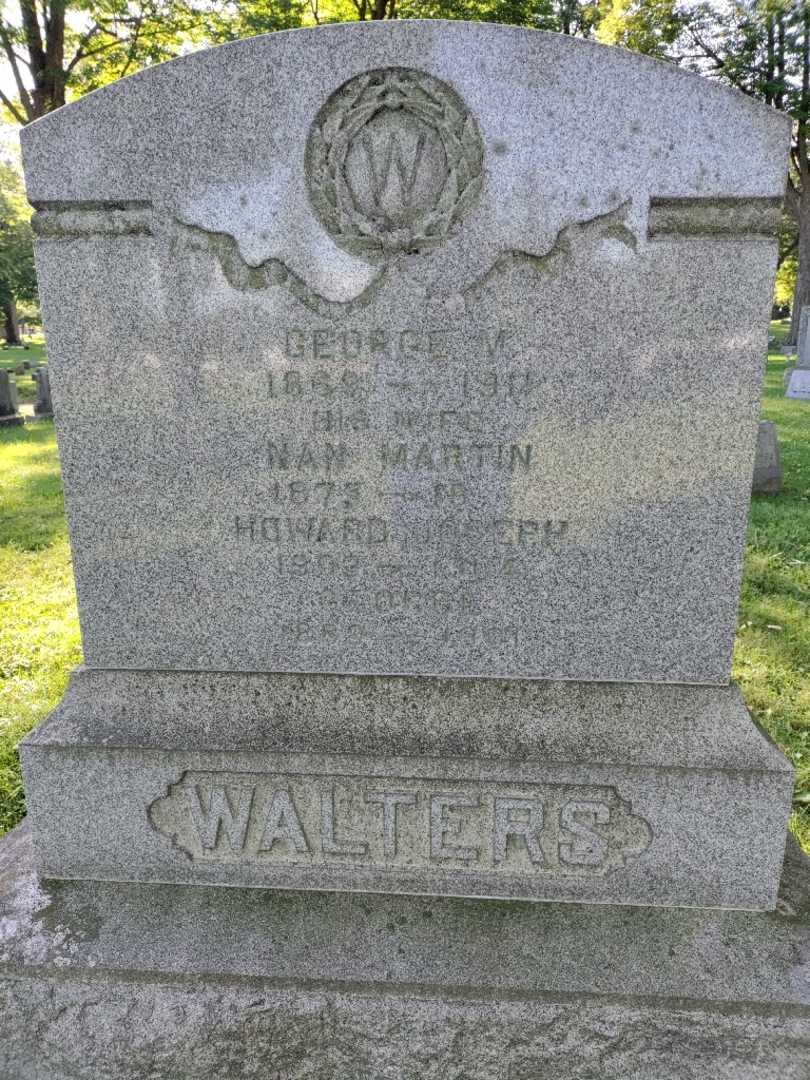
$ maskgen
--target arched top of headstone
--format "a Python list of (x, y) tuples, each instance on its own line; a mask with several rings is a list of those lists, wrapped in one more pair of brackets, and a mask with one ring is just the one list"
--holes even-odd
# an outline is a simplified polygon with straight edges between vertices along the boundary
[[(633, 200), (636, 214), (644, 214), (649, 197), (779, 197), (784, 190), (786, 130), (790, 120), (744, 95), (674, 67), (627, 51), (555, 34), (491, 24), (407, 20), (383, 24), (345, 24), (258, 36), (180, 58), (115, 83), (25, 128), (22, 135), (29, 195), (32, 203), (158, 203), (186, 215), (193, 204), (198, 217), (210, 202), (206, 225), (236, 235), (244, 256), (254, 263), (271, 256), (286, 222), (312, 213), (304, 174), (314, 157), (306, 150), (313, 126), (339, 88), (372, 72), (399, 69), (448, 89), (472, 118), (483, 152), (480, 198), (475, 194), (477, 230), (482, 235), (509, 216), (523, 247), (527, 236), (558, 231), (560, 224)], [(447, 148), (436, 143), (434, 159)]]
[[(39, 209), (116, 209), (130, 213), (119, 229), (144, 228), (141, 211), (155, 208), (186, 224), (232, 237), (248, 265), (279, 258), (311, 287), (338, 301), (356, 294), (371, 277), (370, 266), (392, 251), (440, 246), (452, 233), (463, 278), (507, 247), (542, 254), (562, 228), (625, 207), (626, 224), (640, 237), (658, 230), (750, 231), (752, 215), (769, 231), (778, 212), (774, 203), (735, 207), (729, 199), (779, 199), (784, 191), (788, 118), (718, 84), (637, 54), (560, 35), (490, 24), (424, 21), (384, 24), (346, 24), (253, 37), (181, 58), (108, 86), (24, 129), (22, 136), (29, 199)], [(347, 203), (334, 188), (335, 171), (362, 186), (363, 153), (367, 138), (407, 140), (419, 128), (426, 139), (406, 222), (393, 206), (384, 226), (373, 226), (373, 179)], [(390, 93), (395, 76), (406, 108), (374, 115), (373, 93)], [(431, 109), (445, 117), (437, 128), (425, 119)], [(387, 164), (394, 171), (404, 163), (396, 154)], [(414, 113), (420, 94), (425, 108), (421, 117)]]

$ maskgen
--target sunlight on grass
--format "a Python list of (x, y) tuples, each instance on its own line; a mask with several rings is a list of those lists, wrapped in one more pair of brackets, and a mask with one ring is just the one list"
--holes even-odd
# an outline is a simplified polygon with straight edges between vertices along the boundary
[(73, 667), (81, 660), (80, 639), (70, 556), (63, 506), (58, 458), (52, 422), (42, 421), (27, 426), (0, 431), (0, 654), (0, 833), (14, 825), (25, 812), (16, 746), (20, 738), (58, 702)]
[[(769, 355), (763, 402), (763, 417), (777, 422), (785, 484), (780, 496), (756, 496), (752, 499), (733, 673), (752, 712), (792, 760), (797, 769), (796, 802), (790, 826), (806, 850), (810, 851), (810, 404), (784, 397), (783, 376), (788, 359), (775, 351)], [(787, 324), (774, 324), (776, 334), (781, 340)]]

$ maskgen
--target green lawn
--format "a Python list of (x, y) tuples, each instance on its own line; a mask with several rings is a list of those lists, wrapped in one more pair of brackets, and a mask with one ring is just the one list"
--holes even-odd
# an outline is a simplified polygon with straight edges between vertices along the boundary
[(59, 701), (70, 671), (81, 659), (80, 639), (53, 423), (45, 420), (15, 428), (0, 428), (0, 833), (16, 824), (24, 810), (16, 747), (18, 740)]
[(19, 374), (14, 373), (24, 362), (42, 364), (47, 362), (44, 340), (41, 335), (30, 338), (27, 348), (14, 346), (10, 347), (4, 346), (0, 347), (0, 368), (8, 370), (12, 373), (17, 386), (19, 402), (33, 402), (36, 398), (36, 383), (31, 373), (27, 372)]
[[(785, 398), (782, 374), (792, 361), (775, 351), (769, 354), (763, 403), (763, 418), (773, 420), (777, 426), (785, 484), (781, 495), (753, 497), (748, 533), (745, 570), (733, 671), (751, 710), (793, 760), (797, 768), (796, 807), (791, 824), (806, 850), (810, 851), (810, 402)], [(787, 332), (787, 322), (771, 324), (780, 341)]]
[[(16, 748), (19, 738), (57, 703), (72, 668), (80, 661), (81, 651), (53, 425), (49, 420), (0, 431), (0, 760), (0, 833), (14, 825), (24, 811)], [(786, 400), (781, 384), (787, 359), (774, 352), (769, 357), (764, 404), (764, 417), (777, 421), (786, 483), (780, 496), (758, 496), (753, 499), (734, 670), (751, 709), (793, 760), (798, 770), (796, 809), (791, 824), (803, 845), (810, 852), (810, 403)], [(775, 323), (775, 330), (781, 337), (786, 327)], [(7, 363), (7, 352), (0, 349), (0, 362)]]

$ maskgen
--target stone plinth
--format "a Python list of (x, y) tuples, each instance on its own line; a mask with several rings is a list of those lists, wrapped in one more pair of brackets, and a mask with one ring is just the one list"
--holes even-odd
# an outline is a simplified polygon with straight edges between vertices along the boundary
[(804, 1080), (810, 1072), (810, 867), (791, 845), (775, 914), (492, 902), (449, 899), (79, 882), (40, 883), (33, 874), (27, 835), (20, 829), (0, 842), (0, 1074), (19, 1080), (191, 1080), (352, 1078), (510, 1080), (598, 1078), (610, 1080)]
[(22, 743), (26, 792), (37, 844), (39, 870), (46, 877), (152, 881), (683, 906), (773, 908), (794, 771), (749, 717), (736, 688), (320, 676), (166, 674), (80, 670), (57, 711)]

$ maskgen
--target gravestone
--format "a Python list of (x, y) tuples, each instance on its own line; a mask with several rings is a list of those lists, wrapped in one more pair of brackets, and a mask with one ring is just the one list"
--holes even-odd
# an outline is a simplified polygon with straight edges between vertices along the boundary
[[(160, 66), (109, 87), (24, 129), (23, 142), (86, 660), (58, 707), (22, 744), (30, 834), (8, 841), (9, 976), (19, 984), (9, 1060), (17, 1063), (54, 1009), (81, 1010), (87, 1040), (38, 1042), (62, 1071), (91, 1076), (116, 1028), (125, 1048), (109, 1075), (132, 1076), (159, 1052), (166, 1077), (274, 1067), (303, 1078), (322, 1060), (350, 1075), (420, 1075), (429, 1059), (476, 1076), (530, 1076), (555, 1053), (552, 1014), (568, 1031), (570, 1064), (579, 1076), (593, 1044), (580, 1010), (592, 997), (626, 1039), (635, 1027), (663, 1034), (644, 1060), (654, 1076), (676, 1051), (690, 1061), (689, 1022), (672, 1009), (677, 997), (703, 1001), (710, 1073), (752, 1035), (768, 1045), (767, 1022), (716, 1018), (738, 1000), (772, 1011), (801, 919), (778, 931), (774, 923), (793, 770), (752, 720), (729, 677), (790, 120), (722, 87), (623, 51), (515, 28), (432, 22), (322, 28), (250, 39)], [(184, 1016), (208, 1014), (205, 1057), (196, 1073), (195, 1020), (170, 1033), (178, 977), (189, 981)], [(129, 1025), (106, 1003), (87, 1019), (82, 978), (99, 964)], [(803, 988), (794, 1022), (771, 1020), (772, 1042), (790, 1037), (807, 1062)], [(500, 1036), (482, 1036), (481, 1017), (451, 991), (499, 1011)], [(711, 370), (697, 360), (720, 332), (725, 346)], [(267, 1020), (248, 1020), (248, 994)]]
[(34, 407), (34, 411), (36, 415), (44, 417), (52, 416), (53, 410), (51, 395), (49, 373), (47, 368), (37, 368), (34, 372), (34, 377), (37, 387), (37, 397)]
[(797, 337), (797, 347), (798, 361), (801, 366), (810, 366), (810, 340), (808, 340), (808, 332), (810, 332), (810, 305), (803, 305), (800, 312), (799, 323)]
[(797, 344), (797, 360), (796, 365), (786, 371), (785, 376), (786, 393), (787, 397), (810, 399), (810, 306), (805, 305), (801, 311)]
[(18, 398), (16, 382), (8, 371), (0, 368), (0, 425), (7, 426), (19, 425), (24, 422), (22, 417), (18, 412)]
[(796, 366), (790, 374), (787, 386), (786, 397), (810, 400), (810, 368)]
[(771, 421), (760, 421), (759, 427), (752, 485), (753, 492), (763, 494), (775, 494), (780, 492), (782, 487), (782, 472), (777, 432), (775, 423)]

